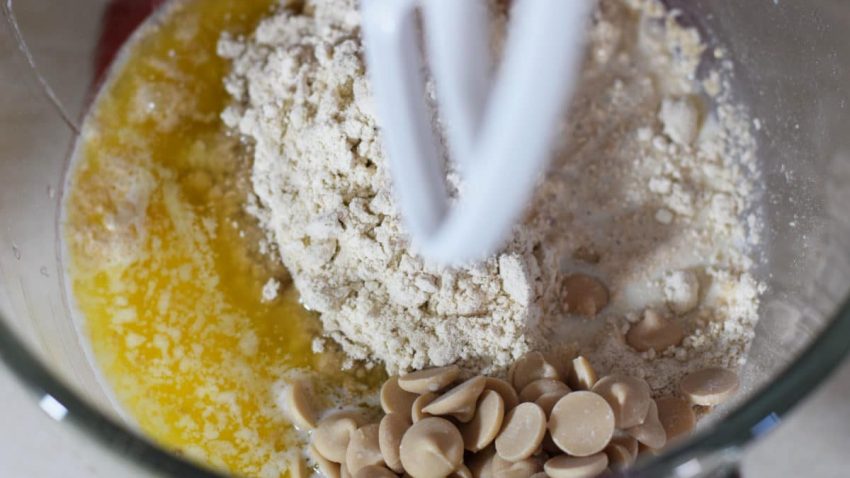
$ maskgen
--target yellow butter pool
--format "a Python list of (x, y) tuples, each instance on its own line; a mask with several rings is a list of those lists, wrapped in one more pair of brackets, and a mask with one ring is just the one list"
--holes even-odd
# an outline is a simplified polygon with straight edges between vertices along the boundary
[[(311, 342), (319, 331), (318, 319), (301, 307), (281, 265), (260, 246), (261, 230), (244, 208), (250, 193), (250, 147), (225, 131), (218, 116), (229, 100), (221, 82), (229, 66), (216, 55), (216, 43), (223, 30), (236, 35), (249, 33), (274, 2), (231, 0), (190, 0), (173, 4), (133, 40), (100, 92), (85, 123), (67, 186), (64, 221), (69, 282), (95, 361), (122, 408), (141, 429), (166, 447), (224, 469), (248, 475), (283, 475), (298, 442), (277, 404), (276, 392), (292, 373), (310, 374), (318, 389), (338, 387), (364, 391), (381, 381), (381, 371), (341, 371), (342, 358), (334, 352), (311, 353)], [(282, 284), (277, 300), (261, 302), (262, 288), (273, 277)]]

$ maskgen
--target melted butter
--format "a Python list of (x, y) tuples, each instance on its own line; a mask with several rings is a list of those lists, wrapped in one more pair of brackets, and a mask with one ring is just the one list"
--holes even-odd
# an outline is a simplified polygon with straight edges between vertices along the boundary
[[(166, 447), (212, 465), (249, 476), (282, 476), (299, 443), (276, 403), (277, 389), (294, 373), (310, 375), (319, 391), (345, 390), (366, 396), (383, 377), (380, 371), (341, 372), (342, 358), (337, 352), (311, 353), (311, 342), (320, 330), (316, 316), (301, 308), (284, 269), (259, 251), (261, 233), (253, 218), (243, 211), (250, 190), (250, 150), (224, 130), (218, 115), (230, 100), (221, 83), (229, 65), (216, 55), (216, 43), (223, 30), (236, 35), (249, 33), (271, 6), (272, 1), (188, 0), (173, 6), (133, 40), (100, 93), (86, 121), (69, 179), (65, 205), (65, 233), (70, 285), (95, 359), (119, 402), (144, 432)], [(283, 284), (279, 298), (268, 303), (260, 301), (263, 285), (273, 276)]]

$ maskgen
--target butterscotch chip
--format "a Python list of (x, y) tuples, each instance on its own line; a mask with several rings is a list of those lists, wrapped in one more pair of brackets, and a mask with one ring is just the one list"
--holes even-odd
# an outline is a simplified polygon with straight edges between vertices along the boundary
[(515, 389), (519, 391), (532, 382), (539, 379), (547, 378), (559, 380), (560, 378), (556, 369), (544, 359), (543, 355), (539, 352), (534, 351), (528, 353), (517, 361), (515, 364), (512, 381)]
[(578, 273), (566, 277), (563, 281), (562, 286), (562, 298), (565, 309), (569, 312), (589, 318), (595, 317), (608, 303), (609, 299), (609, 293), (607, 287), (599, 280), (586, 274)]
[(534, 403), (526, 402), (519, 405), (509, 412), (505, 418), (501, 431), (495, 441), (497, 454), (502, 458), (509, 461), (518, 461), (527, 458), (533, 454), (541, 444), (546, 431), (546, 416), (542, 409)]
[(558, 373), (560, 380), (566, 382), (571, 372), (572, 366), (572, 361), (575, 356), (571, 349), (569, 351), (562, 349), (556, 349), (544, 354), (545, 360), (555, 368)]
[(423, 411), (424, 408), (439, 397), (438, 393), (428, 392), (418, 397), (413, 403), (411, 407), (411, 419), (414, 424), (424, 418), (432, 416)]
[(573, 390), (589, 390), (593, 387), (597, 380), (597, 374), (588, 360), (583, 356), (579, 356), (572, 360), (572, 366), (571, 373), (568, 379), (568, 385)]
[(553, 441), (550, 433), (547, 433), (544, 437), (541, 447), (546, 452), (551, 456), (557, 455), (562, 453), (562, 451)]
[(617, 430), (611, 440), (610, 444), (618, 445), (626, 449), (631, 456), (633, 461), (637, 458), (639, 450), (639, 443), (634, 437), (622, 431)]
[(565, 395), (570, 392), (568, 389), (558, 391), (546, 393), (536, 399), (534, 403), (535, 403), (541, 407), (546, 415), (549, 416), (555, 404)]
[(533, 402), (546, 393), (559, 392), (568, 392), (570, 391), (566, 384), (558, 380), (545, 378), (536, 380), (530, 383), (523, 388), (519, 395), (519, 399), (523, 402)]
[(661, 449), (666, 443), (666, 433), (659, 419), (657, 406), (654, 400), (650, 404), (649, 410), (642, 424), (624, 430), (636, 439), (641, 443), (653, 449)]
[(308, 449), (311, 458), (316, 464), (321, 474), (328, 478), (340, 478), (341, 468), (340, 464), (331, 461), (322, 456), (315, 447), (315, 445), (311, 444)]
[(477, 452), (485, 448), (491, 444), (498, 434), (501, 428), (503, 422), (505, 411), (504, 401), (498, 393), (492, 390), (485, 390), (481, 395), (478, 401), (475, 414), (471, 421), (460, 426), (460, 430), (463, 437), (465, 449), (473, 452)]
[(605, 471), (608, 465), (608, 457), (603, 453), (597, 453), (592, 455), (583, 457), (578, 457), (562, 455), (549, 459), (544, 465), (544, 469), (547, 475), (551, 478), (591, 478), (596, 476)]
[(460, 465), (460, 467), (449, 475), (449, 478), (473, 478), (473, 475), (469, 468), (464, 465)]
[(361, 468), (374, 465), (379, 466), (384, 465), (384, 461), (379, 442), (379, 424), (370, 424), (359, 428), (351, 434), (345, 457), (345, 465), (351, 474), (355, 475)]
[(689, 435), (694, 429), (696, 424), (696, 417), (691, 404), (684, 400), (676, 397), (663, 397), (656, 400), (656, 404), (658, 409), (658, 417), (666, 433), (668, 443), (678, 438)]
[(631, 453), (629, 449), (622, 445), (614, 443), (609, 443), (609, 444), (604, 451), (612, 467), (617, 468), (622, 468), (630, 466), (634, 463), (635, 458)]
[(728, 370), (720, 368), (706, 368), (690, 374), (685, 377), (680, 384), (680, 390), (692, 403), (704, 406), (712, 406), (717, 405), (723, 402), (733, 395), (739, 389), (739, 380), (737, 374)]
[(611, 375), (602, 378), (593, 386), (592, 391), (603, 397), (610, 405), (614, 413), (616, 427), (622, 429), (629, 428), (641, 424), (646, 416), (652, 400), (650, 387), (645, 380), (627, 376)]
[(659, 353), (662, 352), (669, 347), (679, 345), (682, 341), (685, 335), (682, 327), (675, 321), (667, 319), (655, 311), (648, 309), (644, 314), (644, 318), (639, 322), (631, 327), (626, 335), (626, 341), (631, 347), (640, 352), (646, 351), (652, 349)]
[(593, 392), (583, 391), (569, 393), (559, 400), (553, 408), (548, 424), (548, 428), (554, 442), (563, 451), (577, 457), (583, 457), (592, 455), (604, 450), (614, 433), (615, 423), (614, 413), (606, 400)]
[(505, 410), (508, 411), (519, 404), (518, 394), (512, 385), (508, 381), (493, 377), (486, 377), (485, 390), (492, 390), (498, 393), (502, 398), (504, 400)]
[(414, 424), (405, 434), (401, 442), (400, 453), (402, 463), (405, 471), (414, 478), (446, 476), (459, 468), (463, 460), (463, 440), (461, 434), (453, 424), (445, 419), (437, 417), (428, 417)]
[(312, 430), (316, 425), (316, 414), (312, 406), (312, 398), (309, 390), (309, 386), (302, 380), (295, 380), (287, 387), (285, 392), (286, 414), (296, 428), (303, 431)]
[(368, 466), (361, 468), (358, 472), (353, 475), (353, 478), (398, 478), (397, 474), (386, 468), (381, 466)]
[[(541, 441), (541, 445), (536, 449), (532, 455), (533, 457), (537, 457), (541, 456), (544, 452), (544, 449)], [(545, 439), (545, 434), (544, 436), (544, 441)]]
[(417, 394), (406, 391), (399, 386), (398, 377), (393, 376), (386, 381), (382, 386), (380, 393), (380, 400), (382, 409), (386, 414), (397, 413), (409, 419), (413, 402), (417, 398)]
[(495, 447), (492, 445), (474, 454), (466, 460), (466, 466), (468, 467), (474, 478), (491, 478), (493, 475), (493, 463), (496, 456)]
[(493, 478), (526, 478), (542, 470), (542, 462), (535, 457), (531, 457), (516, 461), (511, 461), (503, 459), (498, 454), (493, 458), (492, 473)]
[(339, 411), (331, 414), (321, 420), (317, 426), (313, 433), (313, 444), (320, 455), (326, 459), (338, 463), (343, 463), (345, 459), (347, 449), (351, 436), (360, 426), (364, 421), (363, 416), (359, 413), (351, 411)]
[(484, 389), (486, 382), (485, 376), (476, 376), (456, 386), (432, 402), (422, 409), (424, 413), (437, 416), (450, 415), (458, 419), (461, 423), (465, 423), (471, 420), (475, 414), (476, 402)]
[(411, 425), (410, 421), (398, 413), (391, 413), (384, 416), (381, 421), (379, 427), (379, 447), (385, 463), (387, 467), (397, 473), (403, 473), (403, 469), (400, 458), (400, 446), (403, 435)]
[(450, 365), (445, 367), (433, 368), (410, 373), (399, 378), (398, 385), (404, 390), (411, 393), (422, 394), (430, 392), (437, 392), (445, 388), (457, 379), (460, 374), (460, 368), (456, 365)]
[(642, 443), (639, 443), (639, 455), (645, 454), (649, 454), (654, 456), (658, 456), (662, 454), (664, 448), (653, 448), (646, 445)]

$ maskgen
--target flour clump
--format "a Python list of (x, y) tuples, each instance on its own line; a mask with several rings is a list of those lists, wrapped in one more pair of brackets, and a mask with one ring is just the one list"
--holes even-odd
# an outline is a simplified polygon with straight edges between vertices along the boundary
[(526, 352), (533, 341), (528, 325), (540, 321), (540, 299), (544, 299), (557, 271), (555, 256), (537, 258), (533, 250), (539, 243), (533, 232), (513, 241), (502, 254), (474, 267), (447, 270), (427, 264), (409, 250), (392, 198), (384, 156), (380, 145), (364, 63), (355, 1), (309, 1), (298, 11), (284, 8), (263, 22), (248, 41), (223, 38), (218, 53), (233, 60), (233, 71), (225, 84), (236, 103), (223, 114), (224, 121), (254, 142), (253, 184), (259, 203), (254, 211), (269, 232), (306, 306), (320, 313), (325, 330), (353, 359), (382, 362), (391, 372), (459, 362), (471, 370), (499, 370)]
[[(577, 349), (592, 347), (594, 359), (611, 373), (625, 367), (637, 374), (653, 359), (630, 349), (620, 337), (629, 317), (652, 307), (669, 308), (695, 337), (686, 337), (682, 351), (700, 357), (692, 367), (712, 365), (730, 343), (736, 347), (734, 362), (745, 351), (755, 319), (759, 285), (749, 274), (749, 253), (758, 237), (738, 218), (755, 207), (752, 182), (754, 146), (742, 124), (752, 124), (720, 91), (721, 83), (708, 95), (695, 75), (705, 47), (696, 31), (683, 27), (655, 0), (602, 0), (590, 28), (588, 51), (569, 117), (563, 122), (561, 142), (524, 215), (501, 252), (478, 264), (448, 269), (427, 263), (410, 248), (396, 210), (363, 58), (357, 3), (353, 0), (309, 0), (296, 7), (283, 4), (248, 37), (223, 36), (218, 53), (232, 63), (225, 85), (233, 103), (221, 114), (224, 121), (252, 144), (254, 201), (249, 209), (260, 221), (289, 272), (305, 306), (320, 314), (325, 336), (339, 344), (352, 360), (383, 364), (392, 373), (456, 363), (469, 372), (499, 373), (529, 350), (547, 350), (567, 343)], [(563, 278), (578, 273), (599, 278), (611, 293), (603, 309), (590, 318), (581, 318), (564, 309), (561, 293)], [(671, 367), (652, 387), (662, 389), (685, 372)], [(504, 25), (508, 14), (502, 2), (493, 2), (494, 25)], [(734, 306), (727, 296), (741, 296), (740, 289), (756, 290)], [(717, 338), (722, 330), (735, 330), (736, 340)], [(449, 181), (456, 190), (455, 175), (448, 164)]]

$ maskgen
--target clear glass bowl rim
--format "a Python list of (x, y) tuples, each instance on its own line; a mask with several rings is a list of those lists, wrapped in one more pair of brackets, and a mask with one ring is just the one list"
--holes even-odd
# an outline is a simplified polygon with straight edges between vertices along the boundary
[[(846, 339), (850, 334), (850, 296), (836, 311), (823, 329), (799, 355), (771, 381), (753, 392), (751, 396), (722, 419), (658, 456), (645, 459), (617, 476), (669, 476), (679, 466), (695, 458), (707, 457), (728, 451), (736, 451), (775, 423), (804, 398), (814, 391), (850, 354), (850, 343)], [(190, 461), (169, 451), (103, 413), (67, 386), (43, 363), (28, 348), (9, 327), (7, 319), (0, 315), (0, 360), (37, 400), (49, 395), (68, 411), (62, 420), (136, 467), (164, 476), (187, 478), (229, 478), (227, 475)], [(42, 81), (44, 92), (57, 109), (57, 113), (65, 117), (64, 111), (53, 97), (48, 85)], [(5, 21), (12, 23), (11, 2), (3, 2), (0, 7)], [(31, 60), (20, 36), (18, 42), (25, 55)], [(38, 73), (33, 71), (34, 78), (39, 78)]]

